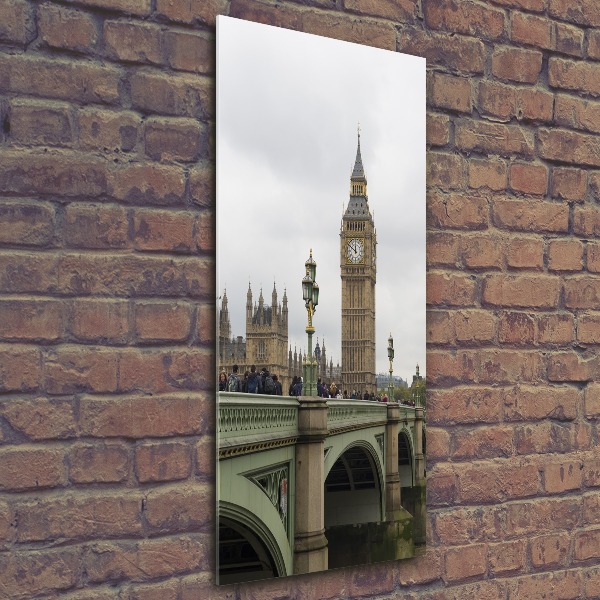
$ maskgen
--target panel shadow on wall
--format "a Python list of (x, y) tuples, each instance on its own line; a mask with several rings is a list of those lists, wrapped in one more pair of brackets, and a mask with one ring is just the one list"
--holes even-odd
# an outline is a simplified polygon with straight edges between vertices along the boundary
[(412, 557), (424, 551), (425, 537), (425, 103), (425, 59), (225, 17), (217, 18), (217, 218), (218, 354), (217, 577), (222, 584), (320, 571), (332, 568)]

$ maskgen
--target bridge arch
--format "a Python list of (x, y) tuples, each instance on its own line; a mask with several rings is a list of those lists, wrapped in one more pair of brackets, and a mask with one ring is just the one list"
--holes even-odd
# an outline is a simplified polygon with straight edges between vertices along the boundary
[(398, 468), (401, 487), (411, 487), (415, 485), (415, 455), (413, 441), (413, 437), (410, 430), (406, 427), (402, 427), (398, 434)]
[(336, 452), (332, 447), (326, 459), (324, 486), (324, 523), (326, 528), (332, 526), (384, 521), (385, 479), (380, 455), (369, 441), (364, 440), (354, 440)]
[(288, 575), (286, 562), (280, 543), (271, 529), (260, 518), (244, 507), (225, 501), (219, 501), (219, 584), (228, 584), (243, 581), (248, 581)]

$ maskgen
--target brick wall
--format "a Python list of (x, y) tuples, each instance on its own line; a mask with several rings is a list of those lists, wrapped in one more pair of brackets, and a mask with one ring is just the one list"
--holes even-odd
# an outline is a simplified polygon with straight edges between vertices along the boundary
[[(600, 390), (600, 12), (598, 0), (188, 0), (2, 0), (0, 7), (0, 597), (74, 600), (332, 598), (600, 598), (600, 454), (597, 449)], [(218, 13), (419, 55), (428, 59), (428, 213), (429, 545), (425, 558), (224, 589), (214, 588), (214, 399), (212, 378), (214, 331), (214, 21)]]

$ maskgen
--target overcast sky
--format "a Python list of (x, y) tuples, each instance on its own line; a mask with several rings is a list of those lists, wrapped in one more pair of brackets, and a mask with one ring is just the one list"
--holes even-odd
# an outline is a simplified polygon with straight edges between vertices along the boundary
[(275, 281), (279, 302), (287, 288), (289, 315), (289, 343), (299, 351), (307, 348), (307, 315), (302, 298), (301, 282), (311, 247), (317, 266), (316, 278), (321, 293), (314, 319), (315, 338), (326, 345), (328, 359), (341, 363), (341, 289), (339, 253), (341, 219), (349, 198), (350, 177), (356, 156), (358, 122), (361, 130), (361, 153), (368, 184), (368, 201), (377, 232), (376, 337), (377, 371), (388, 373), (387, 340), (391, 332), (395, 347), (394, 374), (411, 381), (417, 363), (425, 374), (425, 59), (221, 16), (217, 18), (217, 288), (219, 297), (226, 288), (233, 335), (245, 335), (245, 303), (249, 281), (256, 302), (262, 286), (264, 300), (269, 305)]

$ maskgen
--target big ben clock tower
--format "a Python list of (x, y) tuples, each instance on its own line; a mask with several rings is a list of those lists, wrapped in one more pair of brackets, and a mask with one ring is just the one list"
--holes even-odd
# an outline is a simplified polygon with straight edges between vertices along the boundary
[(362, 163), (359, 130), (356, 158), (350, 181), (350, 196), (342, 221), (340, 235), (340, 260), (342, 295), (342, 381), (344, 388), (350, 394), (354, 389), (363, 394), (366, 390), (371, 394), (376, 392), (375, 361), (375, 295), (376, 273), (376, 231), (368, 203), (367, 188), (367, 181)]

